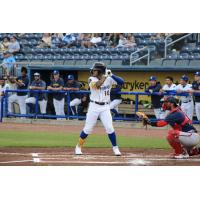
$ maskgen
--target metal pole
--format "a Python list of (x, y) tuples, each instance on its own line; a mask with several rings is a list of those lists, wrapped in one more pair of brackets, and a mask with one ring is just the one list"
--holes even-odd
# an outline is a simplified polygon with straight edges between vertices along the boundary
[(138, 98), (138, 94), (136, 94), (135, 97), (135, 114), (138, 110), (138, 103), (139, 105)]
[(9, 92), (5, 91), (5, 115), (7, 118), (8, 114), (8, 93)]
[(70, 91), (67, 91), (67, 117), (69, 120), (70, 116)]
[(37, 118), (37, 116), (39, 109), (38, 101), (39, 95), (39, 91), (34, 91), (36, 94), (36, 103), (35, 110), (36, 114), (35, 112), (35, 118)]
[(147, 65), (149, 65), (150, 61), (150, 48), (148, 48), (148, 56)]
[(4, 97), (2, 97), (0, 101), (1, 110), (0, 115), (0, 122), (2, 122), (3, 114), (3, 107)]

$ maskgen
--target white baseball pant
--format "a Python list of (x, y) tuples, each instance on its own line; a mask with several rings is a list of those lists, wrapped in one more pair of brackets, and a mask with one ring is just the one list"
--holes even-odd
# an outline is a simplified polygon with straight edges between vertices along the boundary
[[(75, 107), (76, 109), (76, 113), (77, 113), (78, 105), (82, 104), (81, 103), (81, 99), (77, 98), (73, 99), (70, 103), (70, 107), (76, 106)], [(71, 108), (72, 114), (75, 115), (75, 114), (72, 108)]]
[(12, 103), (17, 102), (19, 105), (21, 115), (22, 114), (26, 114), (26, 106), (25, 101), (27, 97), (27, 95), (23, 96), (19, 96), (16, 94), (14, 94), (8, 97), (8, 112), (13, 113), (12, 107)]
[(183, 147), (187, 149), (189, 149), (195, 147), (200, 141), (200, 135), (198, 133), (192, 132), (180, 132), (179, 136), (179, 140)]
[(111, 101), (109, 105), (110, 105), (110, 109), (116, 109), (118, 113), (118, 105), (121, 104), (122, 100), (123, 99), (113, 99), (115, 100)]
[(91, 134), (93, 130), (93, 129), (96, 124), (98, 117), (99, 117), (104, 127), (107, 134), (110, 134), (114, 132), (113, 124), (112, 121), (112, 117), (110, 111), (110, 107), (107, 103), (107, 105), (99, 105), (92, 102), (90, 102), (88, 112), (86, 118), (85, 127), (84, 125), (83, 131), (87, 134)]
[[(55, 100), (57, 99), (53, 98), (53, 102), (56, 115), (65, 115), (64, 110), (64, 104), (65, 100), (64, 102), (65, 99), (64, 98), (60, 100)], [(56, 119), (59, 120), (59, 118)]]
[(181, 104), (181, 108), (183, 112), (187, 115), (190, 120), (194, 119), (193, 118), (194, 106), (194, 104), (192, 100), (191, 102), (185, 103), (182, 102)]
[[(41, 114), (46, 114), (47, 101), (44, 99), (39, 101), (38, 101), (40, 108)], [(26, 104), (31, 103), (32, 104), (36, 104), (36, 98), (34, 97), (30, 97), (26, 99), (25, 102)]]
[(154, 113), (156, 117), (156, 119), (165, 119), (165, 112), (161, 111), (161, 108), (155, 108), (154, 111)]
[(200, 102), (195, 102), (195, 109), (196, 115), (198, 120), (200, 121)]

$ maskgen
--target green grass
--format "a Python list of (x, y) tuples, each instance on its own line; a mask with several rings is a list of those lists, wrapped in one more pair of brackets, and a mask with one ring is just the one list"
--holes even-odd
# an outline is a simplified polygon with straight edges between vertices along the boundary
[[(0, 131), (0, 147), (74, 147), (76, 144), (79, 136), (80, 135), (71, 133), (71, 134), (60, 133), (56, 134), (45, 132), (25, 132), (17, 131), (13, 132), (9, 131)], [(169, 148), (169, 146), (166, 141), (165, 139), (160, 138), (138, 137), (118, 136), (117, 139), (118, 139), (118, 143), (120, 147), (125, 147), (146, 148)], [(110, 143), (108, 138), (105, 133), (105, 135), (94, 135), (96, 134), (89, 136), (85, 145), (85, 147), (110, 147)]]

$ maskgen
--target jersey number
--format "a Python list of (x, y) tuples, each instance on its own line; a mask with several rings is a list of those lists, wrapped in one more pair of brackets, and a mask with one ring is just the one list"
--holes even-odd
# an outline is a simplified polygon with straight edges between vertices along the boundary
[(109, 90), (105, 91), (104, 90), (105, 96), (109, 96), (110, 95)]

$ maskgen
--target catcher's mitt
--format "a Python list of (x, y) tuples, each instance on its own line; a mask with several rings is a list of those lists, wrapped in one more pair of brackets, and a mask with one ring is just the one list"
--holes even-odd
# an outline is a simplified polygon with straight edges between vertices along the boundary
[(141, 112), (136, 112), (136, 115), (141, 119), (143, 126), (145, 126), (147, 129), (147, 125), (149, 124), (149, 119), (147, 115), (145, 113)]

